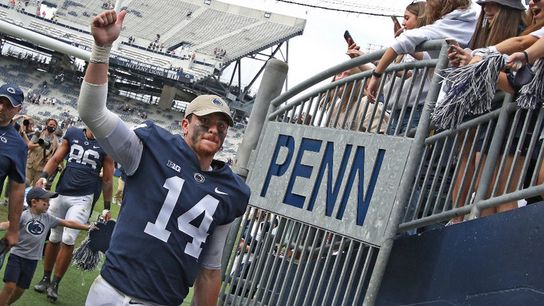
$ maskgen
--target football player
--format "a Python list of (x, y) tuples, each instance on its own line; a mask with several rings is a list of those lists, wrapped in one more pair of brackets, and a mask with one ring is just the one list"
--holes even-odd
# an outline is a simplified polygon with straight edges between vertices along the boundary
[(80, 117), (94, 132), (102, 147), (127, 171), (125, 198), (100, 275), (91, 287), (85, 304), (94, 306), (130, 304), (151, 305), (180, 305), (187, 294), (190, 286), (194, 286), (194, 300), (197, 305), (216, 305), (222, 277), (220, 272), (222, 252), (230, 223), (245, 211), (250, 195), (249, 187), (223, 162), (214, 160), (215, 155), (223, 145), (228, 129), (233, 123), (228, 105), (219, 96), (207, 95), (197, 97), (188, 105), (181, 127), (182, 135), (175, 135), (149, 121), (133, 130), (129, 129), (122, 120), (106, 108), (109, 49), (119, 35), (126, 12), (106, 11), (94, 17), (91, 26), (94, 43), (91, 57), (80, 92), (78, 107)]
[[(50, 214), (58, 218), (75, 221), (86, 224), (92, 211), (93, 204), (99, 196), (102, 188), (104, 196), (104, 209), (109, 210), (111, 205), (114, 164), (112, 158), (108, 156), (96, 140), (91, 130), (87, 128), (70, 127), (67, 131), (59, 148), (45, 166), (40, 178), (36, 183), (36, 187), (45, 187), (47, 180), (55, 171), (61, 162), (66, 158), (67, 164), (60, 177), (55, 190), (60, 196), (51, 200)], [(35, 290), (42, 293), (47, 291), (47, 298), (55, 302), (58, 297), (58, 285), (69, 266), (72, 256), (74, 245), (80, 230), (60, 227), (53, 227), (45, 250), (44, 269), (44, 275), (41, 281), (34, 286)], [(51, 275), (54, 267), (54, 276), (51, 282)]]
[(7, 248), (10, 248), (18, 242), (19, 231), (18, 226), (23, 206), (24, 193), (25, 187), (25, 168), (28, 151), (26, 144), (12, 124), (12, 119), (21, 109), (24, 98), (23, 93), (19, 87), (13, 84), (5, 84), (0, 87), (0, 182), (4, 182), (5, 178), (8, 176), (10, 183), (8, 219), (10, 223), (4, 238), (0, 243), (4, 243)]

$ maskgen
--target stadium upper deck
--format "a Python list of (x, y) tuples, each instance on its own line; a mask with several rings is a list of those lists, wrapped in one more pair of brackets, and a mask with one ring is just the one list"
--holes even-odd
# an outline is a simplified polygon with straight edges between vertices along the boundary
[[(192, 71), (197, 77), (203, 77), (233, 61), (302, 34), (306, 21), (302, 19), (210, 0), (160, 0), (151, 2), (142, 0), (128, 0), (123, 2), (123, 7), (127, 9), (128, 15), (125, 21), (122, 44), (114, 48), (114, 54), (164, 68), (180, 67), (186, 71)], [(4, 1), (1, 11), (4, 20), (58, 39), (73, 43), (88, 50), (92, 41), (88, 29), (92, 17), (106, 8), (114, 6), (112, 1), (55, 0), (37, 1)], [(35, 18), (36, 15), (45, 14), (45, 18)], [(129, 36), (135, 41), (127, 44)], [(148, 49), (151, 44), (157, 47), (153, 50)]]

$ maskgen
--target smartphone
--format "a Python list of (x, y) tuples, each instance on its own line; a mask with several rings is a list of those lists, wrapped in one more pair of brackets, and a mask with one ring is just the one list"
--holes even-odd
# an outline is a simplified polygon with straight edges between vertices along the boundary
[(348, 45), (349, 46), (350, 46), (355, 43), (353, 39), (348, 30), (347, 29), (344, 33), (344, 38)]
[(392, 20), (395, 25), (395, 27), (398, 27), (400, 29), (402, 27), (400, 23), (396, 17), (394, 16), (390, 16)]
[(447, 45), (453, 46), (451, 45), (459, 46), (459, 44), (455, 39), (451, 38), (446, 38), (445, 41), (449, 44)]
[(448, 51), (449, 52), (454, 52), (455, 50), (456, 49), (452, 47), (455, 46), (459, 46), (459, 44), (455, 39), (451, 38), (446, 38), (445, 40), (449, 46)]

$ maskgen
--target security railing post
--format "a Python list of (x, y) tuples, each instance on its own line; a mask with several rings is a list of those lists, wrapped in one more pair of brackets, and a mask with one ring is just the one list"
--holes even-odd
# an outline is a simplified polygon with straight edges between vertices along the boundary
[(441, 77), (436, 73), (447, 67), (448, 63), (447, 52), (449, 45), (445, 42), (443, 42), (433, 78), (425, 103), (415, 137), (413, 142), (399, 189), (398, 196), (395, 201), (391, 216), (384, 237), (384, 242), (380, 248), (365, 297), (364, 301), (364, 305), (374, 305), (376, 301), (391, 252), (393, 245), (393, 240), (396, 235), (402, 217), (404, 212), (405, 205), (409, 198), (409, 194), (412, 187), (417, 169), (424, 147), (424, 142), (429, 130), (430, 122), (430, 115), (433, 110), (441, 88), (440, 81)]
[[(236, 163), (232, 170), (246, 180), (249, 171), (248, 164), (251, 153), (257, 146), (262, 131), (266, 120), (266, 116), (271, 106), (270, 102), (281, 93), (287, 75), (288, 67), (287, 63), (281, 61), (276, 59), (270, 59), (266, 65), (256, 98), (252, 110), (247, 127), (246, 127), (243, 140), (238, 149)], [(242, 218), (237, 218), (233, 223), (227, 237), (222, 259), (222, 275), (225, 275), (225, 269), (233, 249), (240, 224)]]
[(497, 161), (499, 157), (504, 136), (507, 132), (509, 117), (509, 110), (508, 112), (509, 105), (512, 100), (512, 96), (508, 94), (505, 96), (499, 117), (498, 116), (497, 122), (491, 141), (489, 151), (485, 160), (485, 163), (482, 172), (481, 178), (478, 186), (469, 218), (470, 219), (479, 218), (481, 211), (477, 204), (486, 197), (491, 183), (493, 179)]

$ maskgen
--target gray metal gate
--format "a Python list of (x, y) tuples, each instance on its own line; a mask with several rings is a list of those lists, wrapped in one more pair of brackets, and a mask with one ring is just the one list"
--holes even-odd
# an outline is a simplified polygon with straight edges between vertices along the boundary
[[(251, 205), (231, 236), (227, 248), (220, 305), (374, 305), (376, 300), (395, 236), (402, 232), (419, 230), (428, 225), (442, 223), (454, 217), (470, 214), (470, 218), (478, 217), (483, 209), (543, 193), (543, 185), (538, 185), (543, 149), (538, 144), (544, 116), (542, 111), (518, 110), (511, 102), (511, 96), (497, 97), (498, 109), (461, 124), (459, 128), (438, 133), (430, 126), (430, 115), (440, 92), (440, 76), (433, 74), (447, 65), (447, 44), (441, 40), (424, 43), (421, 50), (438, 52), (438, 59), (417, 61), (391, 66), (383, 79), (379, 90), (383, 103), (365, 103), (363, 89), (371, 73), (367, 71), (324, 85), (317, 84), (342, 71), (379, 59), (383, 51), (362, 56), (326, 70), (276, 98), (283, 83), (286, 68), (272, 62), (263, 80), (238, 159), (238, 173), (246, 177), (252, 190)], [(432, 78), (418, 124), (418, 109), (411, 101), (417, 101), (424, 90), (427, 77)], [(501, 170), (514, 178), (501, 182)], [(534, 156), (537, 162), (534, 166), (528, 156)]]

